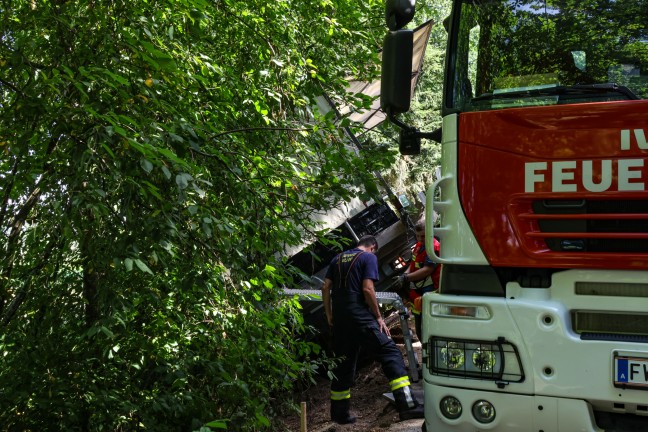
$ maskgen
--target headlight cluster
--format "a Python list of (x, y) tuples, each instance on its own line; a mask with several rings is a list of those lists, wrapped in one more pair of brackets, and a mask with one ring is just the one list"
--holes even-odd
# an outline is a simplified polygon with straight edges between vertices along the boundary
[[(480, 423), (485, 424), (491, 423), (495, 420), (496, 414), (495, 408), (489, 401), (483, 400), (478, 400), (473, 404), (471, 412), (475, 420), (476, 420)], [(445, 396), (440, 402), (439, 408), (442, 415), (448, 419), (453, 420), (457, 419), (463, 414), (463, 408), (461, 402), (456, 398), (452, 396)]]
[(495, 341), (462, 340), (433, 337), (429, 339), (428, 354), (428, 367), (431, 373), (437, 375), (446, 375), (487, 380), (519, 382), (524, 378), (518, 353), (516, 347), (501, 338)]

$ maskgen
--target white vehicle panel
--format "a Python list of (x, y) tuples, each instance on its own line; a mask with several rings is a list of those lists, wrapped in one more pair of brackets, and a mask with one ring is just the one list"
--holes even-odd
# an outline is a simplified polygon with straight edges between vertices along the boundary
[[(430, 252), (431, 257), (434, 261), (444, 263), (484, 265), (488, 263), (466, 219), (460, 204), (456, 175), (458, 169), (457, 152), (457, 126), (458, 116), (454, 114), (445, 117), (443, 121), (442, 166), (442, 176), (426, 191), (426, 227), (427, 239), (426, 250), (434, 251), (432, 243), (433, 236), (437, 236), (443, 246), (442, 257)], [(440, 215), (440, 227), (434, 227), (433, 210)], [(440, 189), (441, 200), (436, 200), (437, 189)]]

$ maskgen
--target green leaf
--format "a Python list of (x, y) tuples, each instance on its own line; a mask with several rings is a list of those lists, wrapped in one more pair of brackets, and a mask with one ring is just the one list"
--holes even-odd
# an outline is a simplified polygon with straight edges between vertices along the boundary
[(175, 178), (177, 186), (181, 189), (185, 189), (189, 186), (189, 181), (193, 180), (193, 178), (190, 174), (186, 173), (181, 173), (175, 176), (177, 177)]
[(264, 416), (259, 413), (256, 413), (256, 417), (259, 422), (262, 426), (269, 427), (270, 425), (270, 421)]
[(148, 173), (152, 173), (151, 172), (153, 169), (153, 165), (149, 160), (145, 159), (141, 159), (140, 162), (141, 168)]
[(167, 179), (171, 179), (172, 175), (168, 168), (167, 167), (163, 165), (162, 167), (161, 165), (161, 169), (164, 175)]
[(146, 273), (153, 274), (149, 267), (142, 261), (139, 259), (135, 259), (134, 262), (138, 268), (142, 271)]
[(118, 83), (122, 85), (128, 85), (129, 81), (123, 77), (112, 72), (108, 70), (103, 70), (103, 72), (111, 78)]
[(114, 335), (114, 333), (104, 326), (100, 326), (99, 328), (100, 332), (107, 336), (107, 337), (112, 338)]
[(205, 424), (206, 427), (220, 429), (227, 429), (227, 421), (221, 420), (214, 420), (216, 421), (212, 421)]

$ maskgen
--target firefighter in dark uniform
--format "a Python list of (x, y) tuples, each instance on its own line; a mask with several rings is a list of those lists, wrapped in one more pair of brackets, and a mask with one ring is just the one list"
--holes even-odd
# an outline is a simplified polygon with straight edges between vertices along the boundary
[(374, 236), (365, 236), (360, 239), (356, 248), (345, 251), (333, 258), (329, 266), (322, 288), (322, 295), (325, 311), (329, 326), (333, 329), (333, 344), (335, 355), (342, 358), (340, 364), (333, 370), (334, 377), (331, 384), (331, 419), (339, 424), (353, 423), (356, 419), (350, 413), (350, 391), (354, 378), (358, 351), (361, 346), (380, 363), (390, 385), (401, 420), (424, 417), (423, 408), (411, 392), (409, 380), (401, 352), (391, 338), (389, 331), (381, 315), (374, 288), (374, 283), (379, 277), (377, 260), (375, 253), (378, 249), (378, 244)]

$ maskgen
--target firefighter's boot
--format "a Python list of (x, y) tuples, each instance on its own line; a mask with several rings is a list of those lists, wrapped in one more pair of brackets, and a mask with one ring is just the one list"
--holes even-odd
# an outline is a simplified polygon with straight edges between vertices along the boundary
[(393, 391), (393, 393), (397, 409), (399, 413), (400, 421), (412, 419), (424, 418), (424, 407), (420, 404), (412, 393), (410, 386), (406, 386)]
[(350, 399), (346, 399), (338, 400), (331, 400), (331, 420), (339, 424), (346, 424), (355, 423), (356, 417), (350, 414)]

